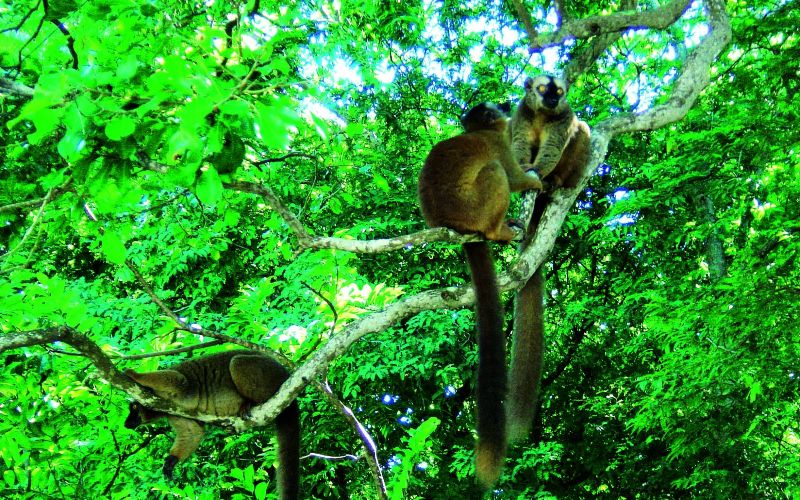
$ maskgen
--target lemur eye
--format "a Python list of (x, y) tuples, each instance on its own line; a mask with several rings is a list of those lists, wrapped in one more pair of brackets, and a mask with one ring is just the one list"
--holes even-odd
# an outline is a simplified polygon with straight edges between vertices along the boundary
[(557, 90), (557, 94), (560, 96), (564, 94), (564, 90), (562, 88), (558, 88)]
[(537, 88), (537, 91), (542, 94), (545, 93), (546, 89), (547, 88), (543, 85), (539, 85)]

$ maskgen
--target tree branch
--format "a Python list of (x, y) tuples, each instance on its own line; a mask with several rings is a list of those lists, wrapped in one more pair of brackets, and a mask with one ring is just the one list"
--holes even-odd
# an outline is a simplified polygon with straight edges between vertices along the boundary
[[(0, 257), (0, 264), (23, 247), (35, 228), (37, 227), (45, 208), (56, 193), (57, 189), (55, 188), (51, 188), (43, 199), (41, 199), (41, 203), (38, 211), (34, 214), (32, 222), (17, 245)], [(0, 266), (0, 270), (5, 271), (6, 267), (4, 266)]]
[(483, 240), (478, 235), (465, 235), (446, 228), (434, 228), (392, 238), (372, 240), (357, 240), (345, 238), (325, 237), (312, 237), (297, 217), (289, 210), (272, 190), (266, 186), (254, 183), (238, 181), (223, 184), (226, 188), (260, 195), (265, 198), (269, 205), (281, 216), (298, 239), (298, 246), (303, 249), (336, 249), (359, 253), (378, 253), (405, 248), (409, 246), (440, 241), (461, 244), (468, 242)]
[(28, 98), (32, 98), (34, 94), (34, 88), (0, 76), (0, 94), (4, 94)]
[(315, 458), (328, 461), (351, 461), (353, 462), (358, 461), (359, 457), (355, 455), (349, 454), (337, 456), (326, 455), (317, 453), (310, 453), (300, 458), (302, 459), (311, 458)]
[[(621, 32), (603, 34), (593, 38), (590, 43), (579, 52), (577, 54), (573, 52), (569, 61), (564, 71), (564, 77), (568, 85), (573, 84), (579, 75), (583, 74), (604, 52), (622, 36)], [(637, 0), (623, 0), (619, 10), (635, 10), (637, 5)]]
[(323, 382), (319, 382), (315, 384), (321, 391), (326, 400), (340, 412), (351, 425), (362, 442), (364, 453), (376, 484), (380, 499), (388, 499), (386, 485), (384, 480), (379, 462), (376, 445), (368, 431), (358, 419), (350, 408), (341, 401), (335, 394), (327, 381)]
[(157, 357), (170, 356), (174, 355), (223, 344), (225, 342), (221, 340), (215, 340), (206, 342), (198, 344), (192, 345), (174, 349), (167, 351), (154, 352), (142, 354), (121, 356), (120, 359), (125, 360), (136, 360), (145, 359), (153, 357)]
[(274, 193), (271, 189), (263, 185), (254, 183), (239, 181), (235, 181), (230, 183), (223, 183), (224, 187), (235, 190), (257, 194), (265, 198), (272, 207), (286, 222), (299, 240), (301, 245), (312, 238), (306, 230), (302, 223), (282, 202)]
[[(338, 410), (351, 425), (362, 442), (364, 450), (364, 455), (367, 459), (369, 467), (372, 473), (381, 500), (388, 499), (388, 495), (385, 482), (382, 473), (377, 452), (377, 448), (373, 439), (367, 430), (352, 411), (334, 392), (326, 378), (322, 381), (317, 381), (315, 385), (329, 403)], [(338, 313), (333, 303), (325, 296), (304, 282), (305, 286), (326, 303), (332, 313), (334, 318), (330, 330), (330, 334), (333, 335), (338, 321)]]
[(321, 237), (302, 242), (300, 246), (309, 249), (336, 249), (359, 253), (378, 253), (406, 248), (410, 246), (436, 242), (444, 242), (458, 244), (484, 240), (478, 235), (465, 235), (444, 227), (426, 229), (413, 233), (392, 238), (369, 240), (359, 240), (330, 237)]
[(710, 80), (710, 68), (721, 52), (731, 39), (730, 21), (722, 0), (705, 0), (705, 4), (710, 26), (710, 32), (687, 58), (680, 74), (675, 80), (672, 91), (666, 103), (656, 106), (641, 114), (627, 113), (617, 114), (595, 126), (594, 131), (611, 137), (617, 134), (657, 129), (683, 118), (691, 108), (702, 90), (707, 86)]
[(528, 9), (526, 9), (521, 0), (513, 0), (513, 4), (520, 20), (529, 38), (531, 45), (535, 44), (538, 39), (538, 33), (535, 27), (535, 25)]
[(529, 48), (533, 51), (539, 51), (546, 48), (562, 45), (564, 42), (575, 39), (586, 39), (610, 33), (619, 33), (632, 29), (665, 29), (675, 22), (686, 10), (690, 6), (691, 0), (674, 0), (655, 9), (638, 12), (620, 12), (615, 14), (595, 16), (583, 19), (570, 20), (563, 24), (560, 29), (552, 33), (530, 38)]

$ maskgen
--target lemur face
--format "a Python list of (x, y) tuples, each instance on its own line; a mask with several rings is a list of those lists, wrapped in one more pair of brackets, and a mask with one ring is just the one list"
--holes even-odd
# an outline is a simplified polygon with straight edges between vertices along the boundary
[(561, 79), (547, 75), (543, 75), (533, 78), (528, 78), (525, 82), (526, 97), (525, 98), (528, 105), (535, 110), (543, 108), (556, 111), (562, 103), (566, 94), (566, 83)]

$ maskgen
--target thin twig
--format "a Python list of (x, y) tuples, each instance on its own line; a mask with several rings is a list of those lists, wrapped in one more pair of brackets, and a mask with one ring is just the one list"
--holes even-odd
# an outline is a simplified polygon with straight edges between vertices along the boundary
[(349, 454), (338, 456), (333, 456), (316, 453), (310, 453), (300, 458), (302, 460), (310, 458), (315, 458), (324, 460), (329, 461), (344, 461), (346, 460), (355, 462), (359, 460), (359, 457), (356, 455)]
[[(249, 349), (263, 351), (269, 354), (274, 354), (266, 351), (262, 347), (255, 343), (242, 339), (223, 334), (210, 330), (198, 325), (188, 323), (182, 319), (158, 297), (152, 287), (135, 264), (129, 259), (125, 259), (125, 266), (133, 273), (141, 287), (145, 292), (164, 314), (172, 320), (181, 330), (195, 334), (210, 337), (220, 341), (242, 346)], [(98, 222), (97, 217), (86, 202), (83, 208), (87, 216), (91, 221)], [(103, 227), (98, 227), (99, 232), (103, 234), (105, 230)], [(276, 356), (272, 356), (279, 360), (281, 359)]]
[[(42, 200), (38, 210), (34, 216), (30, 225), (26, 230), (18, 244), (16, 246), (0, 257), (0, 262), (1, 262), (7, 259), (22, 248), (25, 244), (35, 228), (37, 227), (45, 208), (51, 199), (56, 188), (51, 188)], [(2, 269), (5, 270), (5, 265)]]
[[(314, 385), (320, 390), (329, 403), (336, 407), (345, 418), (353, 427), (362, 442), (365, 456), (366, 457), (372, 473), (381, 499), (388, 499), (387, 489), (380, 465), (376, 444), (364, 425), (359, 420), (355, 415), (351, 408), (344, 404), (342, 400), (335, 394), (326, 377), (322, 382), (316, 381)], [(302, 283), (328, 305), (334, 317), (330, 330), (332, 335), (335, 330), (338, 319), (338, 314), (333, 303), (329, 299), (307, 284)]]
[(523, 4), (521, 0), (513, 0), (513, 3), (519, 18), (528, 35), (529, 40), (533, 46), (538, 40), (538, 34), (531, 15), (528, 9)]
[(170, 356), (187, 352), (199, 349), (202, 349), (222, 344), (225, 342), (218, 339), (194, 345), (173, 349), (172, 350), (149, 353), (133, 355), (128, 355), (120, 356), (119, 359), (124, 360), (137, 360), (155, 357)]

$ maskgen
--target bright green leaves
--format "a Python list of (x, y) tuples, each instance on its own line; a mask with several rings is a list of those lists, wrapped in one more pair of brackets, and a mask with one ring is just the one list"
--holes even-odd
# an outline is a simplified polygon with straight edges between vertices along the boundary
[(195, 192), (200, 200), (205, 204), (211, 204), (215, 203), (222, 197), (223, 187), (220, 177), (215, 168), (207, 168), (202, 171), (195, 186)]
[(248, 102), (241, 100), (228, 100), (219, 105), (219, 109), (222, 114), (244, 120), (251, 114), (251, 109)]
[(106, 230), (101, 238), (101, 246), (103, 254), (108, 261), (118, 265), (121, 265), (125, 263), (127, 251), (123, 241), (119, 234), (114, 231), (110, 231)]
[(136, 128), (136, 122), (132, 119), (126, 116), (119, 116), (121, 117), (116, 117), (108, 121), (105, 126), (105, 133), (108, 138), (115, 141), (119, 141), (133, 134)]
[(200, 131), (204, 130), (207, 125), (207, 118), (214, 110), (215, 104), (207, 99), (200, 98), (191, 100), (185, 104), (177, 111), (176, 115), (180, 122), (180, 126), (187, 130), (193, 130)]
[(18, 115), (6, 123), (7, 129), (12, 129), (24, 120), (31, 120), (35, 128), (34, 133), (28, 135), (28, 139), (32, 144), (37, 144), (52, 133), (60, 123), (64, 112), (62, 107), (65, 97), (73, 88), (67, 72), (42, 75), (36, 83), (33, 99), (24, 105)]
[(130, 54), (117, 66), (116, 75), (117, 80), (122, 82), (131, 80), (137, 73), (141, 64), (134, 54)]
[(388, 182), (385, 177), (376, 171), (372, 172), (374, 185), (385, 193), (390, 193), (390, 187)]
[(19, 329), (42, 327), (53, 324), (65, 324), (72, 327), (90, 330), (96, 323), (96, 318), (87, 313), (87, 304), (80, 292), (80, 287), (57, 276), (49, 276), (43, 273), (32, 274), (26, 271), (11, 273), (7, 282), (0, 281), (0, 300), (3, 304), (0, 320), (4, 328)]
[(86, 154), (87, 136), (89, 125), (86, 118), (82, 114), (74, 102), (67, 106), (63, 119), (63, 123), (66, 127), (66, 131), (57, 146), (59, 154), (66, 160), (72, 162), (79, 160)]
[(758, 396), (763, 396), (763, 388), (762, 383), (760, 378), (750, 373), (744, 373), (742, 376), (742, 381), (744, 385), (748, 388), (748, 401), (751, 403), (755, 402)]
[(256, 124), (257, 128), (256, 135), (270, 150), (282, 150), (286, 149), (290, 141), (290, 133), (300, 122), (299, 116), (294, 109), (295, 103), (286, 99), (279, 99), (268, 105), (261, 103), (256, 103)]
[(275, 488), (276, 482), (269, 483), (264, 468), (255, 469), (252, 464), (243, 469), (236, 468), (230, 469), (230, 476), (236, 480), (232, 485), (239, 489), (248, 492), (251, 497), (257, 500), (263, 500), (267, 497), (267, 493)]
[(389, 495), (392, 500), (399, 500), (406, 498), (405, 491), (409, 485), (411, 473), (421, 460), (421, 458), (430, 445), (429, 440), (431, 436), (441, 423), (440, 419), (432, 416), (420, 424), (417, 428), (410, 431), (408, 437), (404, 439), (407, 445), (406, 449), (399, 453), (397, 457), (399, 464), (396, 466), (398, 470), (392, 471), (391, 482), (386, 486), (389, 491)]
[(169, 176), (169, 180), (178, 185), (183, 186), (192, 186), (196, 179), (196, 173), (202, 161), (203, 142), (201, 137), (195, 131), (180, 127), (169, 138), (167, 144), (168, 145), (166, 163), (173, 166), (168, 170)]

